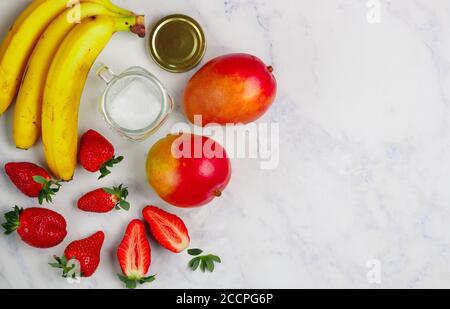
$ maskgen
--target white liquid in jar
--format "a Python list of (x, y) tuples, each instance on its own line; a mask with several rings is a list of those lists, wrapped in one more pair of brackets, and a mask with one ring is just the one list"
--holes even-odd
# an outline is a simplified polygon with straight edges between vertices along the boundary
[(162, 99), (160, 93), (153, 84), (150, 84), (146, 79), (137, 77), (129, 77), (121, 80), (114, 86), (114, 93), (110, 93), (109, 101), (107, 108), (107, 112), (112, 121), (121, 127), (127, 130), (140, 130), (148, 127), (156, 120), (160, 114), (162, 107)]

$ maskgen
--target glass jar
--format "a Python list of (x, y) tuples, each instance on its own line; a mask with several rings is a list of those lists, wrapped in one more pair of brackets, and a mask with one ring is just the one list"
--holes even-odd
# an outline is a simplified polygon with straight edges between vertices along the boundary
[(129, 68), (119, 75), (115, 75), (104, 63), (97, 64), (96, 74), (106, 82), (107, 86), (100, 100), (100, 111), (107, 123), (117, 132), (133, 141), (141, 141), (147, 138), (157, 131), (164, 123), (173, 109), (173, 101), (163, 84), (152, 74), (143, 68), (135, 66)]

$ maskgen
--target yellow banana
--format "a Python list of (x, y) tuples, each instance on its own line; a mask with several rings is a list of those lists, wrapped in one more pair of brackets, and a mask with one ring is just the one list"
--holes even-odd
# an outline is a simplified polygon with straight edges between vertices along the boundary
[(65, 36), (79, 21), (87, 17), (98, 15), (119, 16), (119, 14), (111, 11), (104, 6), (96, 3), (85, 2), (77, 6), (66, 10), (62, 13), (52, 22), (41, 36), (28, 62), (18, 94), (14, 111), (13, 132), (13, 137), (16, 147), (23, 149), (27, 149), (34, 145), (39, 137), (41, 129), (41, 120), (42, 100), (47, 74), (51, 64), (53, 57)]
[[(17, 19), (9, 31), (0, 48), (0, 116), (7, 110), (17, 93), (29, 57), (34, 47), (40, 36), (53, 19), (68, 7), (69, 7), (79, 2), (76, 0), (36, 0), (31, 3)], [(129, 11), (122, 9), (114, 5), (108, 0), (79, 0), (82, 2), (88, 1), (104, 5), (107, 8), (114, 12), (125, 15), (133, 15)]]
[(142, 16), (120, 17), (97, 16), (85, 19), (70, 32), (59, 48), (50, 67), (46, 82), (42, 111), (42, 137), (46, 159), (50, 169), (57, 178), (64, 180), (71, 180), (75, 169), (77, 158), (78, 130), (78, 111), (81, 96), (88, 73), (93, 63), (115, 32), (130, 30), (142, 36), (145, 34), (144, 20)]

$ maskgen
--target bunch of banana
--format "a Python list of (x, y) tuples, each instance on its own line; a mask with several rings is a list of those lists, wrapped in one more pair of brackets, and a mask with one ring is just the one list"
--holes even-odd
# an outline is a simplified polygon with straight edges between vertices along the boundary
[[(10, 29), (0, 48), (0, 91), (2, 95), (0, 97), (0, 116), (6, 111), (17, 94), (24, 71), (28, 60), (36, 44), (42, 33), (54, 18), (69, 7), (78, 2), (78, 0), (34, 0), (17, 19)], [(118, 14), (127, 15), (132, 15), (132, 12), (122, 9), (114, 5), (108, 0), (79, 0), (79, 2), (91, 2), (100, 4), (112, 11)]]
[(48, 73), (45, 87), (42, 111), (42, 136), (47, 163), (55, 176), (63, 180), (71, 180), (75, 169), (77, 158), (78, 130), (78, 111), (80, 99), (88, 73), (93, 63), (115, 32), (131, 30), (140, 34), (143, 29), (143, 18), (138, 16), (122, 17), (93, 16), (87, 19), (73, 29), (62, 43), (55, 56)]
[(48, 164), (55, 176), (63, 180), (71, 180), (76, 165), (78, 108), (87, 75), (94, 61), (116, 31), (131, 31), (142, 37), (145, 36), (144, 18), (114, 5), (108, 0), (33, 0), (10, 29), (0, 48), (0, 115), (4, 113), (18, 93), (14, 117), (13, 134), (15, 143), (18, 148), (27, 149), (34, 145), (42, 132), (45, 153)]
[(13, 137), (16, 147), (23, 149), (27, 149), (34, 145), (40, 136), (41, 128), (41, 113), (43, 94), (48, 71), (59, 46), (65, 37), (76, 24), (73, 21), (86, 19), (84, 18), (97, 15), (114, 16), (118, 14), (109, 10), (104, 6), (93, 2), (85, 2), (76, 7), (63, 12), (55, 19), (51, 23), (41, 36), (28, 62), (17, 97), (14, 113), (13, 130)]

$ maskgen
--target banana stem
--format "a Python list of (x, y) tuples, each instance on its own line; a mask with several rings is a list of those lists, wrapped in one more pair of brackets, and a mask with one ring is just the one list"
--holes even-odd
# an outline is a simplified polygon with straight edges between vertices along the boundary
[(145, 17), (142, 15), (137, 15), (133, 16), (119, 17), (115, 19), (116, 25), (116, 31), (130, 31), (136, 34), (140, 37), (145, 37)]
[(145, 16), (143, 15), (137, 15), (136, 18), (136, 24), (130, 27), (131, 31), (132, 32), (136, 34), (140, 37), (142, 38), (145, 37), (145, 31), (146, 33), (145, 24)]

